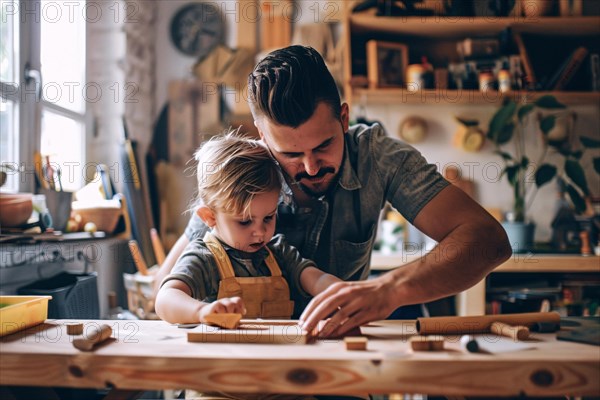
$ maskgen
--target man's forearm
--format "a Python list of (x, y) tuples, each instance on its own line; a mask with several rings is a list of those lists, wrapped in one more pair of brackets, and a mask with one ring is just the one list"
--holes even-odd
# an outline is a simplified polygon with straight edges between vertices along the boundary
[(480, 281), (496, 267), (509, 258), (511, 253), (504, 232), (492, 226), (481, 226), (465, 224), (460, 226), (430, 252), (410, 263), (380, 277), (394, 286), (393, 294), (395, 303), (399, 306), (427, 302), (458, 293), (471, 287)]

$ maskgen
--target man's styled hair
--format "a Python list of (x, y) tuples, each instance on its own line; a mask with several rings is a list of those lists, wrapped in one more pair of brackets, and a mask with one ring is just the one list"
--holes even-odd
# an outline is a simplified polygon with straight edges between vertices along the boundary
[(296, 128), (308, 120), (313, 114), (318, 104), (324, 102), (330, 105), (335, 118), (339, 118), (341, 113), (341, 100), (336, 84), (321, 55), (314, 48), (296, 45), (271, 52), (257, 64), (248, 79), (248, 100), (254, 119), (264, 115), (275, 124)]
[(256, 140), (240, 136), (238, 132), (230, 132), (223, 135), (214, 137), (201, 146), (194, 156), (197, 162), (198, 196), (195, 207), (204, 205), (215, 211), (219, 211), (231, 214), (240, 214), (246, 217), (250, 216), (250, 204), (255, 195), (281, 190), (281, 179), (279, 169), (266, 147)]

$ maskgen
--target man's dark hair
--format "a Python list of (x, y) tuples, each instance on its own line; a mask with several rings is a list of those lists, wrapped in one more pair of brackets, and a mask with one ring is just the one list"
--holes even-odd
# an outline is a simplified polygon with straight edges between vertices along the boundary
[(264, 115), (276, 124), (296, 128), (308, 120), (313, 114), (318, 104), (322, 102), (329, 104), (336, 119), (340, 117), (341, 105), (339, 93), (334, 79), (324, 62), (322, 57), (314, 48), (296, 45), (273, 51), (258, 63), (248, 78), (249, 103), (254, 118)]

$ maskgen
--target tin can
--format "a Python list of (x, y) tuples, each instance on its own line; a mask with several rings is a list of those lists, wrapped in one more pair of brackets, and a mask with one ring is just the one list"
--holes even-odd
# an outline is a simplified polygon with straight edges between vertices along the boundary
[(498, 86), (499, 90), (501, 93), (505, 93), (511, 90), (511, 85), (510, 72), (507, 70), (503, 69), (498, 72)]
[(480, 72), (479, 77), (479, 90), (483, 92), (489, 91), (493, 90), (494, 79), (494, 75), (490, 72), (484, 71), (486, 72)]
[(423, 90), (425, 87), (425, 76), (426, 70), (422, 64), (412, 64), (407, 67), (406, 74), (406, 83), (407, 91), (412, 92)]

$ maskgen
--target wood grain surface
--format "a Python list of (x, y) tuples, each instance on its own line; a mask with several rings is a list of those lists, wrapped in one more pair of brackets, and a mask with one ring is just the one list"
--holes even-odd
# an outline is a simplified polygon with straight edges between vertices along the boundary
[[(65, 321), (55, 320), (0, 339), (0, 385), (53, 386), (100, 388), (109, 386), (118, 389), (164, 389), (187, 388), (207, 391), (318, 394), (355, 393), (430, 393), (450, 395), (516, 395), (521, 394), (542, 396), (567, 395), (595, 395), (600, 391), (598, 347), (556, 340), (554, 334), (533, 334), (529, 339), (534, 349), (491, 355), (464, 352), (461, 348), (458, 336), (446, 336), (444, 351), (415, 353), (410, 350), (409, 337), (417, 333), (414, 322), (381, 321), (362, 328), (362, 333), (369, 338), (368, 351), (346, 351), (343, 340), (327, 340), (305, 345), (187, 343), (187, 331), (160, 321), (86, 321), (84, 335), (91, 334), (93, 324), (109, 324), (113, 330), (112, 340), (96, 348), (94, 352), (82, 353), (72, 346), (73, 337), (66, 334)], [(480, 340), (499, 340), (494, 334), (474, 335)]]

